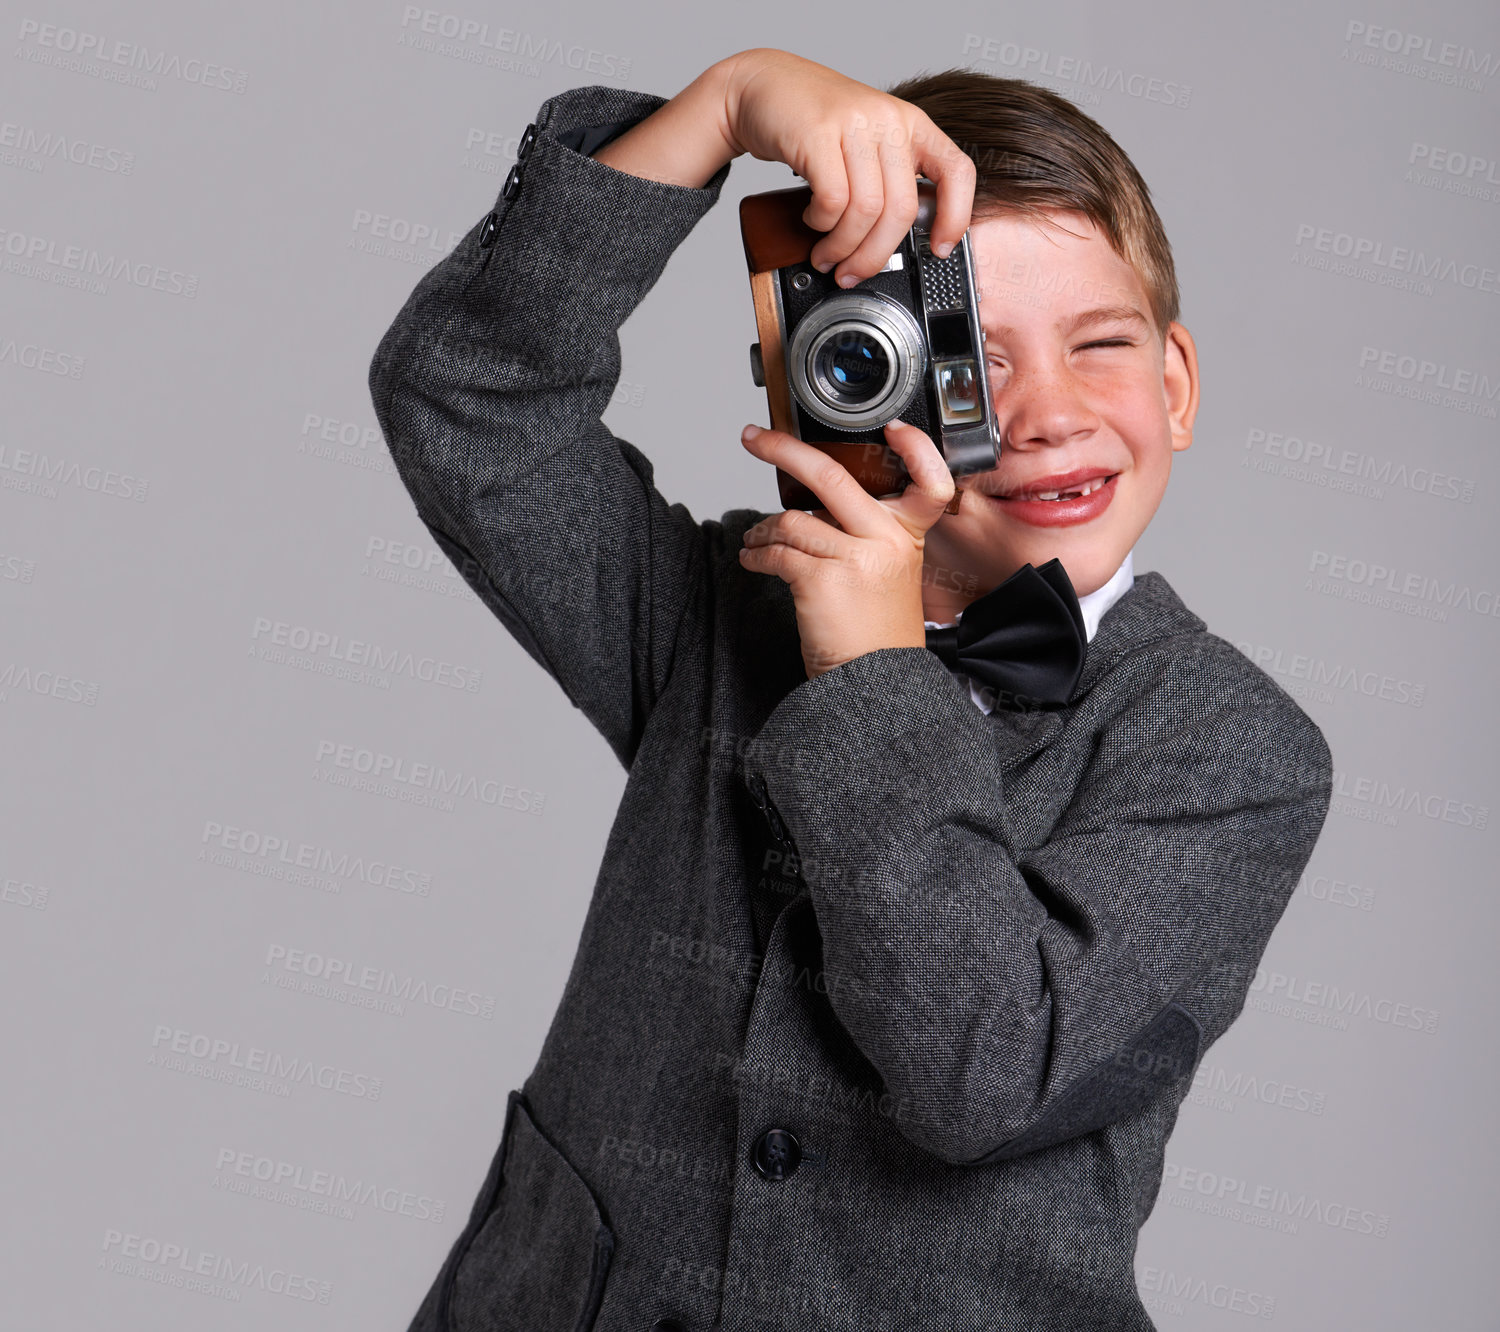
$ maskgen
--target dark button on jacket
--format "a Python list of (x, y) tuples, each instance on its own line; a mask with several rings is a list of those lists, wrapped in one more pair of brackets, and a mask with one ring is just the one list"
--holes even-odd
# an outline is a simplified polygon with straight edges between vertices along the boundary
[(777, 1181), (784, 1179), (797, 1170), (802, 1158), (801, 1146), (796, 1136), (786, 1129), (772, 1128), (762, 1133), (755, 1141), (751, 1153), (752, 1161), (757, 1172), (767, 1179)]

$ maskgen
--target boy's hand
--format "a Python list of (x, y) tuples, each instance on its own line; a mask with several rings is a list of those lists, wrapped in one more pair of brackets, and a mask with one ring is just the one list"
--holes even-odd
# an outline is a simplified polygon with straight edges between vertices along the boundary
[(930, 436), (915, 426), (895, 420), (885, 427), (887, 443), (901, 457), (912, 479), (899, 497), (878, 499), (866, 492), (842, 464), (818, 449), (783, 432), (747, 426), (741, 441), (754, 455), (778, 466), (808, 486), (826, 506), (817, 511), (788, 510), (765, 519), (746, 530), (740, 559), (744, 568), (781, 577), (791, 587), (805, 667), (809, 680), (879, 647), (926, 646), (922, 592), (925, 536), (953, 496), (956, 483)]
[(759, 159), (784, 162), (807, 181), (814, 198), (802, 218), (814, 230), (827, 232), (811, 250), (811, 262), (825, 273), (837, 265), (836, 279), (849, 287), (881, 270), (917, 217), (916, 177), (922, 174), (937, 184), (937, 208), (931, 231), (932, 251), (944, 258), (969, 226), (976, 175), (973, 161), (917, 107), (789, 52), (758, 47), (726, 60), (722, 133), (735, 154), (746, 152)]

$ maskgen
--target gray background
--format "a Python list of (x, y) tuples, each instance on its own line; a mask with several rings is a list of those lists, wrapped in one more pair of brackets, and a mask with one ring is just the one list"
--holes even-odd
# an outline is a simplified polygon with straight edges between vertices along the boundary
[[(783, 46), (874, 84), (962, 63), (1054, 86), (1101, 120), (1142, 168), (1172, 237), (1204, 385), (1196, 436), (1136, 557), (1295, 694), (1330, 737), (1338, 784), (1326, 831), (1237, 1025), (1209, 1054), (1168, 1149), (1168, 1175), (1138, 1254), (1141, 1289), (1162, 1328), (1496, 1328), (1493, 1032), (1495, 550), (1500, 24), (1482, 4), (833, 7), (776, 2), (742, 7), (262, 5), (220, 9), (176, 4), (3, 6), (0, 99), (0, 920), (4, 1322), (36, 1329), (404, 1328), (462, 1222), (559, 996), (624, 777), (600, 738), (447, 567), (416, 518), (378, 437), (364, 378), (374, 346), (421, 273), (490, 208), (525, 123), (551, 92), (597, 81), (671, 95), (720, 56), (754, 45)], [(745, 160), (624, 334), (624, 374), (607, 422), (655, 460), (660, 488), (701, 517), (775, 501), (773, 473), (738, 445), (739, 425), (766, 415), (745, 366), (754, 327), (734, 201), (791, 182), (786, 169)], [(445, 765), (514, 793), (427, 806), (358, 784), (366, 755)], [(478, 1014), (419, 1001), (371, 1008), (369, 990), (316, 977), (324, 959), (477, 995)], [(427, 13), (490, 23), (490, 45), (423, 36)], [(357, 642), (397, 654), (390, 669), (350, 668)], [(193, 1280), (225, 1259), (246, 1275)], [(1379, 247), (1348, 272), (1338, 250)]]

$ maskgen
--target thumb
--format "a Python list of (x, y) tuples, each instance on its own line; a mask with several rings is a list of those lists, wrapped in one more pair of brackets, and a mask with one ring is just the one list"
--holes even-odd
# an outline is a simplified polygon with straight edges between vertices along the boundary
[(911, 479), (898, 499), (884, 501), (913, 537), (921, 537), (935, 524), (953, 498), (957, 485), (937, 445), (924, 430), (905, 422), (894, 419), (885, 426), (886, 442), (901, 458)]

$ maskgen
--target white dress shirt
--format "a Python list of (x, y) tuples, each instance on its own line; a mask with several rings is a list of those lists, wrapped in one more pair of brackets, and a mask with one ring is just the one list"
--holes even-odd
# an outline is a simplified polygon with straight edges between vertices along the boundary
[[(1087, 640), (1091, 641), (1105, 612), (1133, 586), (1133, 548), (1126, 555), (1121, 565), (1105, 584), (1093, 592), (1079, 598), (1079, 604), (1084, 620)], [(988, 691), (975, 680), (958, 672), (952, 673), (969, 682), (971, 698), (979, 709), (987, 714), (993, 710), (993, 699), (988, 696)], [(958, 620), (942, 623), (923, 620), (927, 628), (942, 628), (957, 624)]]

